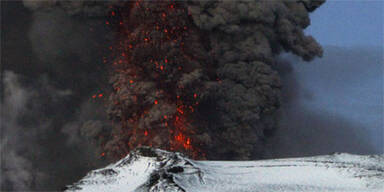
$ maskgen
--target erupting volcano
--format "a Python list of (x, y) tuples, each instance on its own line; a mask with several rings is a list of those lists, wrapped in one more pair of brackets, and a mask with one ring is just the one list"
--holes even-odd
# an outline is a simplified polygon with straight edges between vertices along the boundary
[[(110, 83), (113, 89), (108, 99), (108, 115), (114, 123), (110, 136), (102, 135), (103, 151), (110, 157), (119, 159), (138, 146), (146, 145), (167, 150), (183, 152), (196, 159), (245, 159), (262, 157), (265, 151), (264, 142), (276, 127), (276, 112), (280, 104), (280, 80), (275, 68), (277, 64), (275, 58), (282, 50), (291, 51), (306, 60), (310, 60), (316, 56), (321, 56), (323, 50), (312, 38), (304, 35), (302, 29), (309, 25), (308, 11), (312, 11), (322, 3), (317, 1), (293, 2), (266, 1), (244, 2), (199, 2), (163, 0), (159, 1), (147, 1), (139, 0), (132, 2), (122, 2), (109, 6), (109, 18), (105, 23), (113, 31), (115, 38), (109, 47), (110, 55), (104, 62), (110, 67)], [(256, 12), (241, 11), (246, 7), (253, 8)], [(295, 14), (291, 10), (300, 10), (300, 14)], [(274, 16), (268, 14), (275, 12)]]
[[(141, 172), (154, 175), (144, 178), (143, 182), (170, 180), (169, 172), (189, 177), (190, 165), (172, 167), (163, 162), (197, 162), (196, 168), (219, 179), (210, 186), (220, 186), (228, 175), (238, 175), (234, 169), (228, 174), (215, 174), (215, 163), (207, 163), (213, 172), (202, 169), (205, 160), (229, 160), (224, 165), (232, 166), (234, 160), (254, 160), (325, 154), (336, 151), (363, 154), (377, 153), (370, 145), (374, 134), (379, 147), (380, 115), (382, 111), (380, 73), (381, 49), (335, 49), (324, 44), (325, 50), (324, 58), (316, 60), (307, 65), (303, 64), (323, 55), (323, 50), (316, 40), (303, 32), (311, 23), (310, 14), (324, 4), (323, 0), (84, 0), (17, 0), (1, 2), (1, 90), (0, 139), (1, 165), (0, 191), (57, 191), (79, 179), (90, 171), (121, 159), (125, 162), (140, 162), (138, 166), (123, 166), (129, 176), (119, 181), (123, 183), (141, 174), (131, 173), (132, 168), (147, 170), (148, 163), (154, 165), (153, 172)], [(314, 24), (307, 32), (315, 35), (324, 43), (322, 38), (342, 36), (334, 33), (333, 13), (342, 13), (336, 20), (342, 24), (347, 17), (359, 30), (366, 28), (358, 24), (361, 18), (370, 19), (365, 12), (351, 11), (356, 17), (344, 13), (351, 8), (347, 2), (334, 7), (331, 2), (312, 15)], [(338, 25), (340, 32), (351, 43), (363, 36), (345, 25)], [(361, 158), (347, 155), (335, 155), (328, 158), (344, 158), (342, 162)], [(272, 172), (268, 177), (263, 173), (260, 177), (273, 179), (280, 171)], [(241, 182), (235, 185), (228, 181), (229, 188), (243, 186)], [(267, 162), (256, 169), (255, 173), (267, 166)], [(262, 180), (244, 175), (258, 183)], [(175, 159), (181, 152), (187, 156)], [(302, 166), (293, 161), (289, 166)], [(131, 155), (143, 150), (143, 155)], [(332, 22), (328, 23), (321, 23), (330, 18)], [(254, 170), (248, 166), (244, 171)], [(287, 179), (294, 175), (288, 174)]]
[(110, 49), (112, 53), (111, 61), (106, 63), (112, 63), (112, 73), (110, 81), (114, 89), (109, 98), (109, 114), (112, 120), (119, 123), (115, 127), (112, 140), (108, 145), (114, 146), (108, 150), (108, 154), (114, 155), (120, 158), (124, 156), (131, 150), (139, 146), (144, 145), (170, 150), (183, 152), (195, 158), (204, 158), (201, 148), (201, 142), (195, 135), (199, 131), (193, 121), (195, 108), (199, 105), (201, 92), (205, 89), (202, 80), (209, 77), (202, 68), (209, 67), (210, 62), (199, 31), (194, 25), (185, 3), (181, 2), (165, 1), (153, 2), (137, 1), (126, 3), (117, 9), (111, 11), (111, 19), (105, 23), (111, 26), (118, 33), (117, 42)]

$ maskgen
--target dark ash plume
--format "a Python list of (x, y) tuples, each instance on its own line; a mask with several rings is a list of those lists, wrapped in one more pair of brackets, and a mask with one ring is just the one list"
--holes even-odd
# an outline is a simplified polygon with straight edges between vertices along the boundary
[[(88, 171), (105, 163), (100, 156), (100, 151), (88, 141), (86, 136), (81, 130), (88, 121), (104, 121), (106, 115), (102, 103), (104, 97), (92, 99), (92, 95), (101, 94), (106, 81), (104, 65), (102, 61), (105, 41), (105, 33), (104, 20), (95, 18), (89, 19), (82, 15), (75, 15), (71, 17), (65, 9), (55, 6), (30, 10), (24, 7), (21, 1), (1, 1), (1, 23), (2, 29), (1, 50), (2, 77), (1, 126), (1, 191), (36, 191), (59, 190), (67, 184), (77, 180)], [(32, 4), (49, 3), (49, 1), (33, 1)]]
[(265, 148), (264, 142), (273, 132), (276, 127), (277, 118), (276, 111), (280, 107), (281, 91), (281, 85), (279, 75), (275, 68), (276, 58), (282, 51), (291, 52), (301, 57), (306, 61), (322, 55), (322, 49), (311, 36), (304, 36), (303, 29), (310, 25), (309, 13), (322, 4), (322, 1), (308, 1), (304, 3), (300, 1), (242, 1), (238, 2), (224, 1), (217, 2), (199, 2), (191, 5), (190, 10), (197, 26), (207, 33), (211, 48), (210, 53), (215, 60), (217, 68), (216, 73), (221, 82), (212, 93), (212, 99), (207, 101), (210, 105), (214, 101), (215, 110), (211, 110), (210, 114), (218, 114), (208, 121), (214, 121), (208, 129), (213, 130), (211, 134), (212, 138), (211, 151), (217, 152), (210, 157), (223, 159), (232, 158), (240, 159), (259, 158), (263, 157), (264, 152), (270, 150)]
[[(6, 123), (2, 122), (2, 167), (1, 190), (58, 190), (63, 186), (76, 180), (89, 170), (104, 162), (100, 158), (100, 154), (106, 153), (122, 155), (138, 145), (147, 145), (187, 152), (193, 147), (205, 153), (207, 159), (238, 159), (261, 158), (267, 150), (264, 143), (276, 127), (276, 111), (280, 105), (281, 80), (276, 69), (276, 56), (283, 51), (291, 52), (308, 61), (321, 54), (321, 48), (311, 37), (303, 35), (303, 29), (309, 25), (308, 13), (319, 7), (323, 1), (204, 1), (200, 2), (186, 1), (175, 1), (175, 12), (169, 12), (168, 1), (150, 2), (142, 1), (142, 8), (133, 8), (133, 2), (115, 1), (38, 1), (28, 0), (23, 2), (28, 9), (22, 7), (20, 2), (2, 2), (2, 22), (2, 26), (9, 26), (2, 31), (2, 64), (7, 73), (6, 91), (2, 103), (3, 119), (10, 119)], [(113, 55), (106, 68), (103, 62), (108, 47), (114, 42), (120, 42), (125, 33), (134, 44), (128, 55), (132, 62), (113, 69), (109, 68), (114, 62), (125, 61), (122, 56)], [(107, 75), (108, 70), (112, 71), (109, 78), (113, 90), (107, 99), (110, 117), (116, 122), (114, 126), (108, 124), (102, 100), (109, 94)], [(130, 22), (122, 26), (130, 27), (122, 33), (116, 22), (126, 17)], [(154, 30), (152, 21), (162, 22), (161, 33)], [(92, 139), (102, 150), (97, 148), (86, 139)], [(116, 17), (111, 16), (111, 10), (116, 10)], [(169, 14), (163, 21), (162, 12)], [(106, 18), (111, 22), (109, 26), (105, 25)], [(148, 13), (145, 8), (155, 10)], [(182, 42), (185, 49), (179, 49)], [(118, 72), (114, 69), (125, 69)], [(142, 35), (141, 31), (149, 32)]]
[(208, 85), (203, 85), (209, 80), (207, 76), (207, 69), (210, 63), (198, 29), (193, 24), (188, 15), (185, 2), (176, 2), (160, 1), (150, 2), (126, 3), (120, 11), (121, 20), (114, 23), (119, 23), (116, 46), (112, 47), (118, 56), (111, 62), (115, 72), (111, 76), (110, 81), (114, 89), (109, 101), (109, 116), (118, 123), (112, 134), (112, 140), (108, 142), (105, 149), (109, 154), (119, 157), (124, 156), (132, 149), (141, 145), (149, 145), (155, 147), (186, 152), (194, 147), (193, 143), (197, 145), (200, 141), (198, 130), (187, 120), (193, 116), (193, 112), (206, 93)]
[[(118, 30), (117, 34), (127, 38), (131, 45), (125, 44), (118, 54), (125, 55), (113, 62), (118, 66), (116, 71), (121, 71), (112, 75), (111, 81), (115, 90), (110, 99), (110, 116), (116, 121), (121, 122), (121, 126), (116, 126), (112, 141), (107, 144), (107, 150), (125, 154), (131, 149), (144, 144), (172, 150), (172, 139), (178, 139), (173, 130), (178, 129), (175, 120), (187, 110), (178, 111), (179, 96), (188, 103), (182, 107), (192, 107), (194, 111), (186, 115), (185, 130), (181, 137), (192, 140), (192, 145), (206, 152), (206, 157), (210, 159), (238, 159), (261, 158), (267, 150), (263, 144), (276, 127), (277, 118), (276, 111), (280, 105), (281, 84), (279, 75), (275, 68), (276, 64), (275, 57), (283, 51), (294, 53), (307, 61), (322, 55), (322, 49), (312, 37), (304, 35), (303, 31), (310, 23), (308, 14), (323, 3), (318, 1), (226, 1), (178, 2), (174, 4), (168, 1), (148, 2), (144, 1), (125, 5), (125, 9), (117, 9), (122, 16), (122, 21), (128, 30), (126, 34)], [(183, 79), (187, 79), (191, 82), (184, 89), (182, 85)], [(168, 32), (173, 30), (174, 34), (168, 37)], [(164, 66), (165, 70), (159, 70), (159, 66)], [(179, 54), (182, 49), (186, 49), (185, 53)], [(164, 63), (167, 58), (172, 62)], [(190, 96), (198, 94), (194, 99)], [(193, 101), (200, 104), (194, 106)], [(187, 30), (180, 30), (185, 26)], [(155, 136), (148, 135), (148, 131)], [(172, 126), (167, 128), (164, 124)], [(164, 120), (165, 116), (170, 118)]]

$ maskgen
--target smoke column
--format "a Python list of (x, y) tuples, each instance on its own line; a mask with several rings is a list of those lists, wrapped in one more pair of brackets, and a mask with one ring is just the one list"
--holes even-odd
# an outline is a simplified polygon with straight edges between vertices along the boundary
[[(276, 127), (276, 112), (280, 104), (281, 83), (276, 67), (275, 57), (283, 51), (291, 52), (308, 61), (322, 54), (322, 49), (313, 38), (304, 35), (302, 30), (309, 25), (308, 13), (323, 3), (318, 1), (293, 2), (265, 1), (246, 1), (242, 2), (222, 1), (187, 2), (159, 1), (155, 2), (137, 1), (121, 5), (125, 9), (116, 9), (108, 23), (125, 26), (129, 31), (122, 33), (122, 29), (117, 30), (126, 41), (119, 39), (118, 54), (122, 56), (112, 63), (117, 66), (111, 80), (115, 89), (110, 98), (110, 109), (109, 114), (119, 125), (115, 126), (111, 141), (106, 144), (106, 151), (125, 155), (129, 150), (141, 145), (150, 145), (156, 147), (196, 154), (196, 151), (189, 152), (188, 146), (175, 149), (172, 144), (180, 140), (185, 144), (193, 146), (204, 153), (192, 156), (198, 158), (219, 159), (239, 159), (262, 158), (266, 150), (265, 141)], [(112, 21), (115, 16), (118, 21)]]

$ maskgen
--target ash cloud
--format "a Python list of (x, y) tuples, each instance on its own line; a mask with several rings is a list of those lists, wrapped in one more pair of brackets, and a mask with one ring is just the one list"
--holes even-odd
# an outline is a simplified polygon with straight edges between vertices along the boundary
[(322, 56), (322, 49), (313, 38), (304, 34), (303, 30), (310, 24), (309, 13), (321, 5), (323, 1), (242, 1), (235, 2), (229, 1), (208, 1), (191, 3), (190, 10), (196, 24), (201, 30), (206, 31), (212, 48), (210, 52), (215, 60), (217, 67), (217, 74), (222, 83), (215, 88), (212, 100), (206, 101), (210, 103), (215, 102), (216, 110), (211, 110), (210, 114), (219, 113), (214, 117), (220, 121), (211, 123), (212, 127), (206, 128), (212, 130), (212, 142), (210, 151), (217, 152), (211, 158), (223, 159), (232, 158), (240, 159), (261, 158), (270, 150), (265, 146), (265, 142), (277, 127), (278, 118), (276, 112), (279, 108), (281, 103), (281, 79), (276, 68), (277, 63), (276, 58), (281, 52), (290, 52), (309, 62), (317, 56)]
[[(134, 66), (122, 67), (125, 72), (110, 75), (110, 82), (115, 90), (109, 99), (109, 116), (115, 121), (121, 121), (122, 127), (115, 125), (111, 134), (94, 134), (104, 139), (109, 138), (105, 145), (107, 152), (127, 153), (131, 149), (146, 142), (139, 140), (146, 134), (145, 130), (153, 129), (156, 134), (148, 140), (147, 144), (168, 149), (169, 140), (167, 134), (168, 130), (163, 125), (162, 118), (165, 116), (177, 119), (179, 104), (173, 97), (178, 95), (186, 99), (182, 107), (196, 107), (196, 113), (188, 115), (188, 120), (193, 123), (185, 127), (194, 142), (198, 142), (203, 151), (207, 151), (207, 159), (225, 159), (232, 158), (239, 159), (262, 158), (266, 152), (265, 142), (270, 134), (276, 129), (277, 118), (276, 113), (280, 106), (281, 80), (276, 69), (276, 57), (282, 52), (292, 52), (307, 61), (322, 55), (322, 49), (313, 38), (304, 34), (303, 30), (310, 24), (309, 13), (321, 5), (324, 1), (229, 1), (177, 2), (183, 12), (173, 21), (168, 22), (173, 31), (178, 25), (185, 25), (192, 30), (188, 38), (173, 40), (177, 42), (188, 43), (186, 54), (191, 60), (182, 59), (174, 42), (162, 43), (163, 48), (149, 47), (140, 40), (145, 40), (147, 36), (154, 42), (163, 35), (149, 30), (150, 24), (162, 16), (157, 13), (166, 10), (167, 6), (157, 6), (168, 2), (159, 1), (155, 3), (141, 2), (142, 6), (155, 11), (147, 12), (143, 9), (129, 8), (129, 3), (121, 2), (114, 5), (124, 12), (121, 16), (129, 17), (130, 32), (126, 36), (134, 36), (131, 40), (135, 46), (130, 54)], [(95, 15), (92, 9), (105, 6), (100, 3), (82, 3), (53, 1), (47, 4), (28, 2), (27, 5), (37, 10), (62, 11), (74, 17), (85, 15)], [(176, 59), (169, 64), (170, 68), (166, 68), (164, 75), (153, 69), (149, 59), (152, 53), (159, 53)], [(189, 98), (196, 93), (200, 94), (195, 100), (200, 106), (193, 106), (193, 98)], [(117, 31), (108, 33), (118, 39), (121, 32)], [(141, 30), (148, 30), (149, 34), (140, 34)], [(133, 122), (126, 123), (134, 118), (138, 125)], [(178, 72), (175, 67), (183, 68)], [(37, 16), (44, 13), (38, 11)], [(128, 83), (135, 78), (134, 83)], [(159, 101), (159, 105), (152, 104)], [(140, 19), (144, 22), (136, 22)]]
[[(88, 121), (104, 121), (106, 116), (102, 98), (92, 99), (92, 95), (104, 92), (106, 71), (102, 62), (104, 45), (105, 41), (103, 20), (96, 19), (88, 20), (83, 16), (70, 17), (64, 9), (57, 7), (33, 10), (25, 8), (21, 1), (7, 1), (1, 3), (1, 13), (2, 37), (1, 41), (2, 55), (1, 59), (2, 69), (1, 134), (1, 191), (26, 191), (61, 190), (64, 186), (77, 180), (88, 171), (106, 163), (100, 156), (101, 151), (91, 142), (90, 136), (81, 131)], [(33, 1), (38, 4), (45, 2), (39, 1)]]
[[(23, 143), (21, 139), (26, 136), (19, 136), (20, 133), (23, 133), (22, 128), (17, 122), (21, 115), (16, 115), (25, 112), (25, 106), (32, 93), (27, 90), (21, 88), (20, 83), (16, 74), (9, 72), (5, 72), (3, 78), (4, 90), (4, 103), (2, 103), (2, 113), (1, 117), (2, 121), (1, 128), (2, 134), (6, 133), (7, 137), (2, 137), (1, 141), (0, 151), (2, 155), (2, 164), (1, 187), (10, 183), (14, 184), (14, 190), (28, 190), (28, 187), (33, 183), (33, 165), (25, 158), (15, 152), (23, 148)], [(29, 150), (35, 146), (29, 146)], [(7, 110), (7, 114), (3, 112)], [(13, 146), (11, 150), (9, 146)]]
[[(275, 57), (282, 52), (292, 52), (307, 61), (322, 55), (322, 49), (313, 38), (304, 34), (303, 30), (310, 24), (309, 13), (321, 5), (323, 1), (206, 1), (199, 2), (187, 1), (178, 3), (184, 7), (194, 22), (187, 27), (195, 28), (194, 32), (196, 36), (191, 38), (189, 47), (194, 47), (191, 53), (197, 56), (197, 60), (182, 67), (196, 70), (197, 76), (192, 74), (183, 76), (175, 72), (167, 71), (169, 76), (163, 80), (172, 83), (183, 84), (183, 79), (191, 82), (190, 93), (179, 93), (193, 96), (193, 92), (200, 92), (197, 102), (201, 103), (201, 107), (197, 107), (193, 122), (201, 122), (191, 127), (201, 127), (194, 131), (199, 132), (193, 140), (201, 142), (205, 151), (210, 151), (208, 159), (221, 159), (234, 158), (238, 159), (261, 158), (265, 152), (265, 141), (276, 127), (277, 118), (276, 113), (280, 105), (281, 84), (279, 74), (275, 68), (276, 62)], [(44, 2), (24, 1), (25, 5), (34, 10), (35, 17), (39, 24), (51, 27), (51, 23), (44, 23), (45, 14), (54, 12), (58, 15), (65, 13), (75, 18), (86, 16), (103, 16), (110, 5), (117, 7), (126, 6), (127, 3), (114, 1), (105, 3), (97, 2), (52, 1)], [(144, 108), (155, 101), (155, 90), (158, 86), (147, 77), (138, 79), (134, 84), (136, 89), (130, 90), (144, 98), (142, 106), (133, 107), (134, 100), (124, 100), (125, 108), (120, 106), (114, 106), (116, 102), (113, 98), (125, 98), (124, 91), (116, 93), (116, 97), (112, 97), (109, 113), (112, 119), (126, 119), (139, 112), (130, 110)], [(174, 116), (177, 106), (169, 102), (169, 93), (174, 91), (169, 88), (161, 100), (161, 105), (156, 106), (147, 117), (139, 120), (139, 128), (143, 131), (151, 125), (158, 124), (162, 113)], [(118, 134), (123, 130), (117, 126), (112, 133), (112, 137), (108, 134), (100, 134), (105, 138), (114, 138), (105, 146), (117, 146), (112, 143), (120, 143), (115, 150), (126, 151), (122, 149), (120, 144), (135, 139)], [(128, 76), (115, 74), (110, 80), (114, 86), (125, 87), (118, 84), (129, 81)], [(138, 46), (134, 53), (135, 62), (141, 59), (144, 63), (146, 56), (141, 50), (142, 46)], [(122, 7), (133, 20), (140, 15), (140, 11), (130, 10)], [(156, 77), (155, 73), (150, 72), (151, 68), (138, 66), (149, 76)], [(146, 23), (156, 19), (154, 14), (148, 14), (139, 19), (146, 18)], [(48, 44), (44, 44), (45, 37), (42, 42), (42, 48), (36, 51), (52, 50)], [(49, 53), (39, 59), (50, 61), (49, 55), (57, 56), (61, 53)], [(145, 26), (144, 23), (131, 26), (137, 27), (133, 32), (139, 35), (140, 27)], [(37, 34), (46, 33), (39, 28), (34, 30), (32, 25), (32, 32)], [(152, 140), (162, 143), (169, 142), (167, 138)], [(154, 3), (143, 2), (149, 8), (153, 8)], [(54, 41), (59, 37), (52, 37), (51, 41), (48, 36), (48, 42)], [(111, 32), (107, 34), (115, 37), (119, 34)], [(47, 34), (58, 34), (49, 30)], [(64, 38), (69, 34), (63, 34), (59, 36)], [(69, 28), (73, 28), (72, 23), (68, 23)], [(189, 21), (186, 19), (177, 23)], [(85, 50), (80, 45), (79, 50)], [(177, 53), (170, 51), (170, 55)], [(139, 145), (127, 142), (134, 146)], [(119, 83), (115, 84), (114, 78)], [(64, 24), (66, 22), (57, 20)], [(200, 68), (205, 65), (209, 67)]]

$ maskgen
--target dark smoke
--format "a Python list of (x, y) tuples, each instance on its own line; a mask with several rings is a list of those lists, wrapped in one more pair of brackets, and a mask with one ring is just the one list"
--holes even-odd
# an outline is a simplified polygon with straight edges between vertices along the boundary
[(217, 2), (199, 2), (191, 6), (191, 12), (196, 24), (204, 31), (208, 31), (211, 48), (210, 52), (217, 64), (217, 74), (222, 83), (213, 92), (213, 99), (207, 102), (214, 102), (218, 109), (211, 113), (218, 113), (217, 117), (208, 129), (212, 131), (212, 142), (210, 151), (216, 151), (210, 158), (221, 159), (234, 158), (238, 159), (261, 158), (265, 152), (264, 142), (276, 127), (276, 110), (280, 107), (281, 80), (275, 67), (277, 65), (275, 57), (283, 51), (291, 52), (301, 57), (305, 60), (311, 60), (316, 56), (322, 56), (322, 49), (312, 37), (304, 35), (302, 30), (310, 24), (309, 12), (314, 10), (324, 2), (320, 1), (246, 1), (242, 2), (221, 1)]
[[(23, 2), (1, 1), (1, 7), (2, 37), (1, 41), (2, 87), (1, 116), (1, 191), (59, 190), (67, 184), (75, 181), (88, 171), (105, 163), (99, 156), (100, 152), (83, 135), (80, 128), (90, 120), (104, 120), (106, 115), (101, 103), (103, 99), (91, 100), (92, 94), (98, 94), (102, 91), (105, 80), (105, 69), (102, 60), (105, 40), (103, 20), (90, 20), (83, 17), (71, 18), (62, 8), (52, 8), (48, 10), (39, 10), (31, 11), (23, 6)], [(42, 1), (34, 1), (38, 4)], [(92, 132), (87, 132), (88, 136)]]
[[(308, 13), (323, 3), (319, 1), (236, 1), (178, 2), (174, 4), (167, 1), (143, 2), (125, 4), (126, 9), (120, 11), (123, 19), (116, 23), (123, 22), (128, 30), (127, 34), (120, 32), (125, 30), (118, 30), (118, 34), (127, 39), (128, 45), (123, 40), (119, 40), (123, 47), (118, 54), (124, 55), (111, 79), (115, 90), (110, 99), (111, 108), (109, 115), (122, 125), (114, 128), (113, 139), (106, 146), (106, 150), (125, 154), (129, 150), (143, 144), (173, 150), (172, 139), (178, 140), (177, 132), (178, 126), (176, 121), (182, 116), (186, 116), (185, 129), (180, 137), (189, 139), (205, 153), (208, 159), (239, 159), (262, 158), (265, 152), (265, 141), (276, 127), (277, 118), (276, 112), (280, 105), (281, 82), (276, 68), (276, 58), (282, 51), (291, 52), (308, 61), (322, 54), (322, 49), (312, 37), (304, 35), (303, 30), (310, 24)], [(193, 113), (185, 115), (189, 108), (195, 108)], [(158, 70), (157, 65), (164, 65), (166, 70)], [(156, 135), (147, 139), (147, 131)], [(171, 63), (163, 63), (167, 57)], [(174, 32), (170, 36), (165, 31)], [(200, 105), (193, 105), (194, 101)], [(168, 117), (165, 121), (162, 116)], [(196, 93), (197, 97), (191, 98)], [(176, 7), (170, 9), (171, 5)]]
[[(116, 11), (122, 15), (119, 22), (118, 43), (113, 47), (118, 55), (111, 63), (114, 67), (115, 72), (111, 75), (110, 81), (115, 91), (111, 95), (109, 113), (110, 117), (118, 123), (113, 132), (112, 140), (107, 143), (105, 148), (108, 153), (120, 157), (125, 155), (128, 151), (140, 145), (148, 145), (160, 148), (180, 151), (184, 148), (192, 148), (187, 142), (193, 140), (196, 144), (200, 141), (197, 130), (193, 133), (192, 125), (184, 120), (192, 115), (191, 113), (205, 93), (208, 86), (203, 84), (208, 80), (206, 71), (210, 64), (209, 58), (198, 30), (189, 18), (185, 2), (170, 3), (169, 1), (162, 1), (154, 2), (148, 1), (137, 4), (133, 2), (125, 3), (124, 8)], [(172, 141), (174, 137), (178, 137), (178, 141)], [(184, 143), (189, 146), (184, 147)]]

